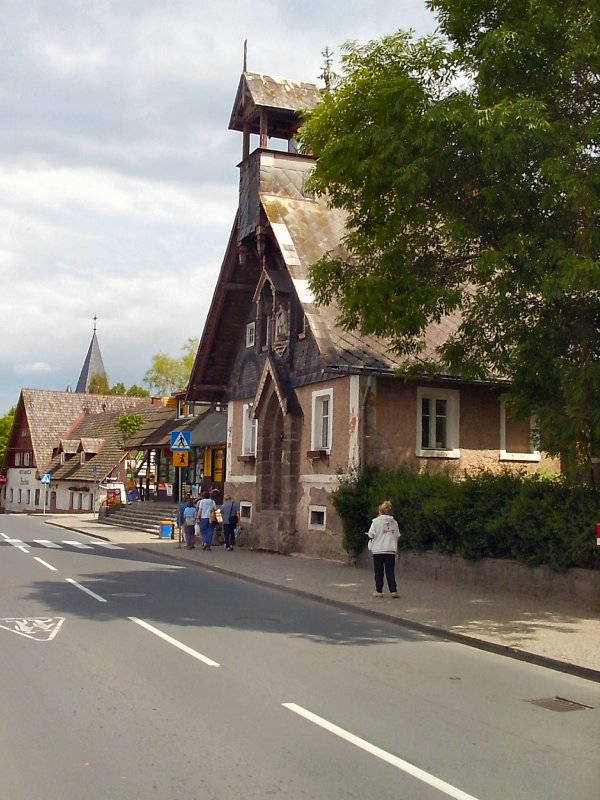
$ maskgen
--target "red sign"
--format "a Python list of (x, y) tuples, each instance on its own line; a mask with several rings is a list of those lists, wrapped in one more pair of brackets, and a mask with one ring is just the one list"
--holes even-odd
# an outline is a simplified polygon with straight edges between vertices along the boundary
[(5, 485), (8, 483), (8, 479), (6, 475), (0, 475), (0, 487), (1, 485)]

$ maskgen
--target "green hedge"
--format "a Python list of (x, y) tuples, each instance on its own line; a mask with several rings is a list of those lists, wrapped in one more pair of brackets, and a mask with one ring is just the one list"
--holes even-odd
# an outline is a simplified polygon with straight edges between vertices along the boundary
[(400, 549), (422, 552), (430, 550), (457, 555), (472, 561), (485, 557), (512, 558), (531, 566), (546, 564), (556, 571), (563, 571), (571, 567), (600, 568), (600, 555), (596, 546), (596, 523), (600, 521), (600, 492), (587, 486), (571, 485), (563, 480), (505, 472), (493, 475), (485, 472), (457, 481), (444, 474), (420, 474), (408, 468), (389, 470), (371, 466), (344, 479), (332, 497), (333, 504), (341, 519), (343, 528), (343, 546), (349, 553), (359, 553), (366, 545), (366, 532), (383, 499), (391, 500), (402, 534)]

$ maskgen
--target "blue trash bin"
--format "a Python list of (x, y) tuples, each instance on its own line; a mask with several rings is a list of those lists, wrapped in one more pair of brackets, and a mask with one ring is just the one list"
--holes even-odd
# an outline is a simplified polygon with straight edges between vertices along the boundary
[(161, 539), (174, 539), (174, 523), (169, 520), (160, 520), (160, 531), (159, 535)]

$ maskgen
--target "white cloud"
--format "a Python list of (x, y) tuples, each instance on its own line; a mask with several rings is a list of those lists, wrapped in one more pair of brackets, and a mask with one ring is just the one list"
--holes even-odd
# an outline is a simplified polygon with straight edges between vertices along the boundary
[(0, 78), (0, 331), (0, 415), (16, 402), (24, 376), (37, 387), (63, 389), (77, 380), (89, 343), (96, 314), (100, 347), (111, 382), (139, 383), (159, 349), (175, 355), (188, 337), (200, 336), (236, 210), (241, 136), (226, 129), (242, 67), (244, 40), (248, 40), (248, 69), (313, 82), (322, 69), (322, 52), (327, 46), (339, 56), (339, 45), (348, 38), (363, 41), (408, 26), (427, 33), (434, 27), (423, 0), (407, 0), (401, 6), (380, 0), (306, 0), (300, 5), (290, 0), (232, 0), (226, 3), (200, 4), (195, 0), (104, 0), (90, 4), (74, 0), (30, 0), (6, 5), (0, 34), (3, 68)]
[(58, 370), (47, 363), (37, 361), (39, 362), (30, 363), (16, 364), (12, 367), (14, 372), (19, 375), (45, 375)]

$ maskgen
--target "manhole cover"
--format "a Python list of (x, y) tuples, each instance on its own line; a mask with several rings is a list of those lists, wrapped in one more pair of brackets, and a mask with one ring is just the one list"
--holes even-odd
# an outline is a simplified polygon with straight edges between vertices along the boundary
[(524, 701), (550, 710), (562, 712), (590, 709), (593, 707), (563, 698), (556, 696), (555, 697), (526, 700)]

